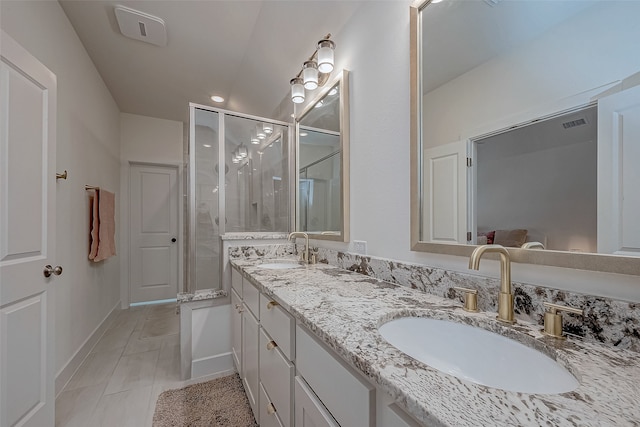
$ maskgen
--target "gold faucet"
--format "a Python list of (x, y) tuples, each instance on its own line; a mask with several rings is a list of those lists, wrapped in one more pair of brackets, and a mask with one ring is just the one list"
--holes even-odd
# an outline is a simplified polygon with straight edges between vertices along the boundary
[[(309, 238), (307, 233), (303, 232), (291, 232), (288, 237), (288, 241), (290, 241), (296, 237), (304, 237), (305, 239), (305, 251), (303, 254), (303, 260), (305, 263), (309, 263)], [(294, 248), (295, 246), (295, 240), (294, 242)]]
[(469, 262), (469, 269), (479, 270), (480, 259), (486, 253), (496, 253), (500, 254), (501, 278), (501, 286), (498, 301), (498, 313), (497, 320), (503, 322), (511, 324), (516, 323), (514, 316), (513, 295), (511, 288), (511, 278), (510, 257), (508, 252), (502, 245), (481, 245), (476, 248), (471, 255)]

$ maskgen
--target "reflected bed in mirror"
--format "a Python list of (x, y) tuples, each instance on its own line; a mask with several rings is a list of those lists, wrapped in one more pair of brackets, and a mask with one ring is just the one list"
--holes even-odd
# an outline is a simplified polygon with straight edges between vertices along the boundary
[(446, 0), (438, 3), (418, 2), (411, 6), (411, 242), (412, 250), (468, 256), (476, 244), (501, 243), (512, 247), (512, 259), (519, 262), (640, 275), (640, 192), (636, 191), (640, 178), (640, 152), (636, 142), (640, 137), (640, 56), (633, 54), (640, 32), (635, 17), (640, 16), (640, 1), (564, 1), (542, 2), (534, 0), (486, 2)]
[(336, 79), (325, 85), (324, 89), (306, 106), (296, 121), (296, 132), (298, 165), (296, 225), (296, 230), (307, 232), (310, 238), (328, 240), (349, 241), (349, 174), (348, 85), (348, 71), (344, 70)]

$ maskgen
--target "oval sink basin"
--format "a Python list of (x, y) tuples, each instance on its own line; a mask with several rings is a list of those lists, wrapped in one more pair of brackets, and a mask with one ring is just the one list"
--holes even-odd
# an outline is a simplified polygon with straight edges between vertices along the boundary
[(300, 264), (296, 263), (287, 263), (283, 262), (281, 263), (266, 263), (258, 265), (259, 268), (266, 269), (278, 270), (281, 269), (290, 269), (303, 267)]
[(419, 317), (406, 317), (390, 321), (379, 328), (381, 335), (392, 345), (408, 355), (440, 371), (465, 380), (490, 387), (516, 392), (543, 394), (554, 394), (572, 391), (578, 387), (579, 383), (565, 368), (544, 354), (506, 337), (475, 327), (453, 322)]

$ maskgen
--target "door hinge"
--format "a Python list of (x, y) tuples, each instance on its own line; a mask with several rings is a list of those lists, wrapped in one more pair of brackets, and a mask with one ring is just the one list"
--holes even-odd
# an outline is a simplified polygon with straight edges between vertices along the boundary
[(467, 167), (471, 167), (472, 165), (472, 158), (468, 157), (467, 158)]
[(471, 232), (467, 232), (467, 241), (471, 241), (472, 239), (472, 234)]

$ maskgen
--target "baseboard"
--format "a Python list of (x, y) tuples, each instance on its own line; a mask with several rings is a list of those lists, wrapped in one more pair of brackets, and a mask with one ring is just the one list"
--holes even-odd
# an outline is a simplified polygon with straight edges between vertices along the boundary
[(55, 382), (55, 393), (56, 398), (64, 388), (73, 375), (110, 325), (119, 311), (120, 300), (111, 310), (99, 325), (94, 330), (75, 353), (66, 364), (56, 375)]
[(221, 371), (216, 373), (195, 378), (193, 378), (184, 382), (184, 386), (186, 386), (200, 383), (227, 376), (233, 374), (237, 373), (237, 369), (231, 369), (229, 370)]
[(197, 378), (207, 376), (215, 375), (229, 371), (235, 371), (231, 352), (228, 352), (204, 358), (193, 360), (191, 368), (191, 378)]

